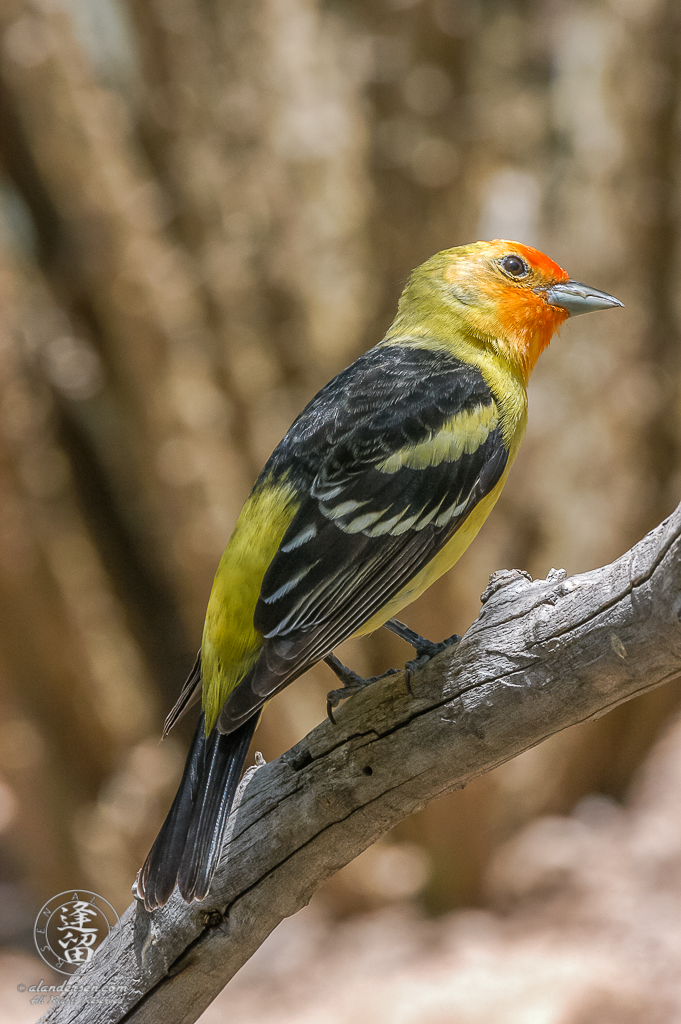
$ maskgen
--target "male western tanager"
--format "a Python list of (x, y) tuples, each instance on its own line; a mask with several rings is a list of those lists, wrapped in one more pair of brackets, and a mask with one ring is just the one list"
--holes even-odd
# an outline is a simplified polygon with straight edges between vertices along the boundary
[(323, 658), (343, 676), (332, 650), (346, 638), (367, 634), (384, 624), (415, 644), (420, 655), (440, 648), (423, 640), (392, 618), (457, 561), (479, 530), (499, 496), (526, 428), (528, 379), (554, 332), (569, 316), (622, 305), (615, 297), (576, 282), (541, 251), (513, 242), (496, 239), (439, 252), (413, 272), (400, 298), (397, 314), (384, 339), (326, 385), (302, 411), (268, 461), (242, 511), (220, 563), (209, 599), (200, 656), (167, 723), (168, 728), (201, 694), (203, 707), (176, 798), (138, 877), (138, 893), (149, 910), (166, 903), (176, 882), (185, 901), (205, 898), (218, 861), (228, 814), (263, 703)]

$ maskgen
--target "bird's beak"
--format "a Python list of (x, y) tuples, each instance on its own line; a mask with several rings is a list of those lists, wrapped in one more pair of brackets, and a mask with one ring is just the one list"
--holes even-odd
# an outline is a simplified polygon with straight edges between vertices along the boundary
[(552, 285), (545, 293), (547, 301), (551, 304), (567, 310), (570, 316), (576, 316), (581, 314), (625, 305), (621, 301), (607, 293), (573, 280)]

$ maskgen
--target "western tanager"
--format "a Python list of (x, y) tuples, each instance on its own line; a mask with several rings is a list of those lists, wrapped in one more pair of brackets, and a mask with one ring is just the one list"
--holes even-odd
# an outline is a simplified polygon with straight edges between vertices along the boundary
[(427, 654), (442, 647), (423, 640), (392, 618), (459, 560), (497, 501), (526, 428), (528, 379), (552, 335), (569, 316), (622, 305), (615, 297), (577, 282), (542, 252), (515, 242), (496, 239), (438, 253), (413, 272), (400, 298), (397, 314), (385, 337), (324, 387), (303, 410), (264, 467), (240, 515), (220, 563), (209, 600), (199, 658), (166, 724), (167, 728), (201, 695), (203, 708), (176, 798), (138, 877), (137, 890), (149, 910), (166, 903), (176, 883), (185, 901), (205, 898), (219, 858), (226, 821), (263, 703), (323, 658), (344, 675), (331, 651), (344, 640), (386, 625)]

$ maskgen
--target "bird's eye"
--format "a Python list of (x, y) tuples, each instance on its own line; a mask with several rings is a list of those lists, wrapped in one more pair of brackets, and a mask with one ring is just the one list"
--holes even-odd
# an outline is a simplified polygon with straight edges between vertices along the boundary
[(509, 255), (500, 260), (500, 264), (505, 273), (512, 277), (517, 278), (526, 276), (529, 272), (529, 268), (525, 261), (520, 257), (516, 255)]

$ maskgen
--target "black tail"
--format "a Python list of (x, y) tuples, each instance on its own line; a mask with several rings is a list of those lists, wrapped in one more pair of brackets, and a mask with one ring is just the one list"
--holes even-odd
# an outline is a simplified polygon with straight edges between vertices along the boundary
[(215, 727), (206, 738), (202, 713), (194, 735), (179, 788), (167, 817), (138, 876), (137, 889), (148, 911), (167, 903), (176, 883), (185, 902), (206, 897), (219, 860), (227, 821), (249, 746), (259, 718), (257, 713), (232, 733), (221, 735)]

